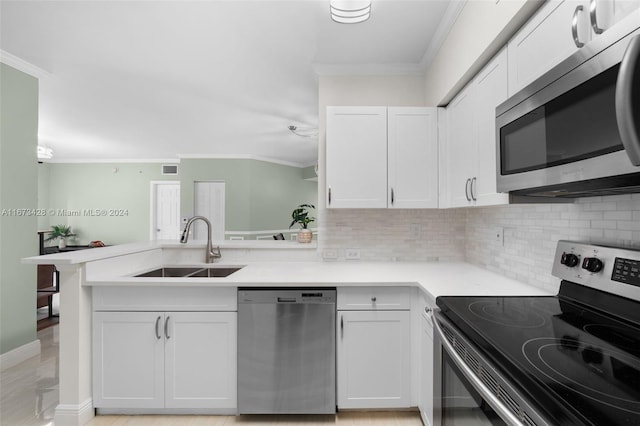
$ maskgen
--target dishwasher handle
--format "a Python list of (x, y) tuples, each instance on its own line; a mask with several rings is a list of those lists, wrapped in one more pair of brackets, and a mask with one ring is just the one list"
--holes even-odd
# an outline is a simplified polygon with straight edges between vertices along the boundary
[(277, 302), (280, 303), (295, 303), (297, 302), (297, 298), (293, 297), (277, 297)]

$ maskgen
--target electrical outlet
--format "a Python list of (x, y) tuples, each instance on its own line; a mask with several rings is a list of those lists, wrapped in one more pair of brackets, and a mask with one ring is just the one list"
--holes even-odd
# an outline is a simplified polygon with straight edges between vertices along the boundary
[(328, 260), (334, 260), (338, 258), (337, 250), (333, 249), (327, 249), (323, 250), (323, 259)]
[(421, 225), (419, 224), (417, 224), (413, 223), (415, 224), (410, 224), (410, 229), (409, 231), (411, 238), (415, 238), (416, 239), (420, 238), (421, 232)]
[(359, 260), (360, 258), (360, 253), (359, 249), (346, 249), (345, 252), (345, 258), (348, 260)]
[(499, 244), (503, 246), (504, 246), (504, 228), (500, 227), (494, 229), (494, 241)]

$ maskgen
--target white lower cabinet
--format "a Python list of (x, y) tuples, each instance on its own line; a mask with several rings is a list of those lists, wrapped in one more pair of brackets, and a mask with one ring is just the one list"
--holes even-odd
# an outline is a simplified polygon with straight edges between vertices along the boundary
[(236, 344), (237, 312), (93, 312), (93, 400), (95, 408), (138, 409), (217, 409), (234, 411), (236, 407)]
[(375, 310), (373, 311), (338, 311), (337, 326), (337, 404), (339, 409), (358, 409), (411, 407), (410, 348), (410, 311), (393, 311)]

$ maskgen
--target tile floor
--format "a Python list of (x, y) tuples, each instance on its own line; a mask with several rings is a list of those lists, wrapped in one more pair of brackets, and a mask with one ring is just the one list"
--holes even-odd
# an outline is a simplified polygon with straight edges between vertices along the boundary
[(0, 426), (36, 426), (53, 425), (54, 410), (58, 403), (58, 326), (52, 326), (38, 332), (38, 337), (41, 342), (41, 354), (6, 370), (0, 373)]
[[(54, 409), (58, 403), (58, 325), (38, 331), (38, 337), (41, 341), (41, 354), (0, 373), (0, 426), (53, 426)], [(388, 426), (422, 426), (419, 413), (414, 411), (396, 411), (392, 412), (342, 412), (336, 415), (310, 416), (99, 416), (90, 421), (89, 426), (217, 426), (242, 425), (248, 426), (311, 425), (328, 425), (357, 426), (361, 425)]]

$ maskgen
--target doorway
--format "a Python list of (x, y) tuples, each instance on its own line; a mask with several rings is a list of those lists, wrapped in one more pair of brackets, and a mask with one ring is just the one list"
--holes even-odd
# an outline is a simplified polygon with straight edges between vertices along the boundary
[[(212, 239), (216, 241), (220, 241), (225, 239), (225, 181), (196, 181), (194, 184), (194, 214), (197, 216), (204, 216), (211, 222), (212, 228)], [(194, 223), (195, 228), (193, 236), (195, 240), (207, 240), (206, 225), (200, 221)]]
[(160, 240), (164, 239), (173, 240), (178, 240), (180, 236), (180, 182), (176, 181), (151, 181), (151, 198), (150, 240)]

